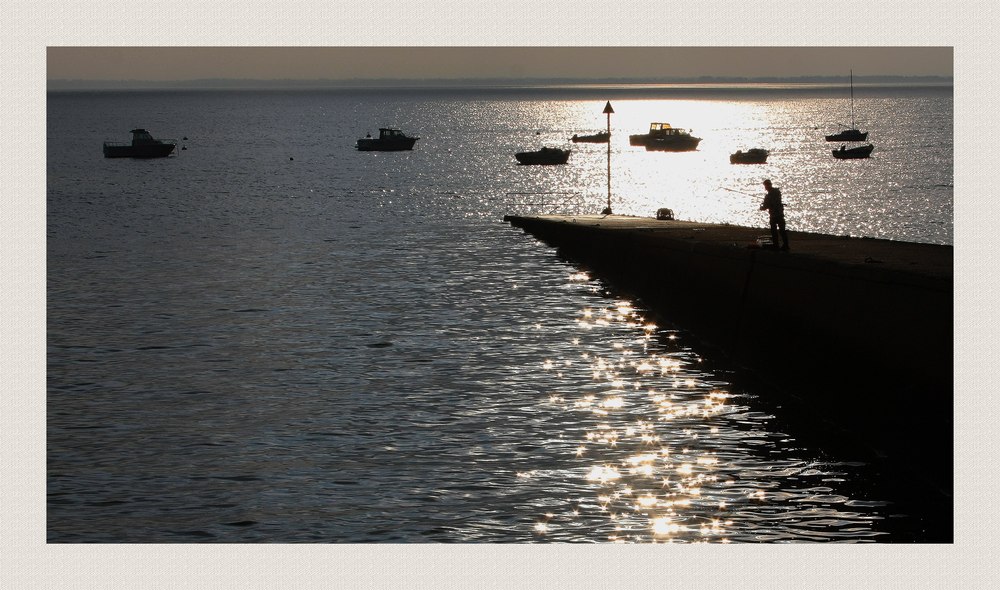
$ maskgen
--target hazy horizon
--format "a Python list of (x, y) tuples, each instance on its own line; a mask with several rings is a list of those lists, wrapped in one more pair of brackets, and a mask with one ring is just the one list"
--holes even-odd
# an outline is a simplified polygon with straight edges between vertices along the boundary
[[(687, 88), (768, 87), (774, 89), (807, 88), (842, 88), (849, 76), (831, 77), (804, 76), (791, 78), (724, 78), (720, 77), (641, 79), (517, 78), (443, 78), (421, 79), (375, 78), (300, 80), (294, 79), (227, 79), (217, 78), (169, 81), (131, 80), (86, 80), (56, 79), (47, 81), (47, 91), (157, 90), (329, 90), (370, 89), (525, 88), (573, 88), (612, 89), (672, 87)], [(854, 84), (858, 88), (901, 86), (953, 86), (953, 78), (942, 76), (854, 76)]]
[(741, 79), (845, 78), (852, 69), (857, 79), (876, 77), (953, 77), (953, 48), (949, 47), (47, 47), (47, 81), (172, 83), (211, 80), (295, 81), (452, 80), (571, 80), (575, 81)]

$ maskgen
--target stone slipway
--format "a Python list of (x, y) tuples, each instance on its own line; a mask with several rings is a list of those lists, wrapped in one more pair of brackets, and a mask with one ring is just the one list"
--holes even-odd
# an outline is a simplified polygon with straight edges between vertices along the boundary
[(768, 229), (622, 216), (543, 216), (507, 216), (504, 220), (557, 248), (561, 255), (590, 269), (595, 276), (637, 297), (662, 321), (678, 326), (782, 392), (786, 401), (830, 425), (834, 431), (854, 436), (879, 456), (894, 458), (915, 469), (925, 462), (934, 464), (933, 484), (950, 497), (951, 479), (953, 376), (953, 247), (790, 231), (790, 252), (758, 248), (758, 238), (769, 235)]

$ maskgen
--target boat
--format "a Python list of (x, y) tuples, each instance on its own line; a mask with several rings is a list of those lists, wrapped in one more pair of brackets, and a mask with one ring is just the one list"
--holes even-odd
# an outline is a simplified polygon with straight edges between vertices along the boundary
[(701, 139), (690, 135), (689, 133), (677, 130), (679, 132), (665, 137), (655, 138), (648, 140), (645, 146), (646, 151), (670, 151), (674, 152), (691, 151), (696, 150)]
[(830, 142), (843, 141), (861, 142), (866, 140), (868, 136), (868, 132), (863, 132), (856, 129), (847, 129), (838, 133), (825, 136), (826, 141)]
[(765, 163), (769, 154), (768, 150), (757, 148), (753, 148), (744, 152), (739, 150), (735, 153), (730, 155), (730, 160), (731, 164), (761, 164)]
[(157, 158), (169, 156), (176, 148), (177, 140), (156, 140), (146, 129), (137, 128), (130, 131), (132, 138), (132, 142), (103, 142), (103, 153), (106, 158)]
[(866, 140), (868, 136), (868, 132), (863, 132), (857, 129), (854, 117), (854, 104), (853, 81), (853, 70), (851, 70), (850, 77), (851, 117), (851, 128), (843, 130), (837, 133), (825, 136), (826, 141), (830, 142), (841, 141), (861, 142)]
[(867, 144), (865, 145), (849, 148), (844, 145), (837, 149), (832, 151), (834, 158), (841, 159), (857, 159), (868, 158), (874, 149), (873, 144)]
[(369, 134), (364, 138), (358, 139), (356, 147), (360, 151), (399, 151), (412, 150), (415, 143), (419, 138), (408, 136), (398, 129), (394, 128), (379, 128), (379, 138), (374, 138)]
[(601, 132), (591, 135), (585, 135), (581, 136), (576, 134), (572, 135), (571, 141), (575, 143), (583, 142), (586, 143), (608, 143), (610, 139), (610, 133), (605, 131), (606, 132)]
[(648, 134), (637, 134), (629, 136), (630, 146), (645, 146), (647, 150), (670, 151), (690, 151), (696, 149), (701, 139), (691, 135), (688, 130), (673, 127), (668, 123), (652, 122)]
[(691, 135), (688, 130), (672, 127), (669, 123), (653, 122), (650, 126), (649, 133), (632, 135), (629, 136), (630, 145), (637, 146), (645, 146), (647, 151), (690, 151), (696, 149), (701, 139)]
[(572, 150), (563, 150), (558, 148), (542, 147), (540, 150), (515, 153), (515, 157), (520, 164), (529, 165), (547, 165), (566, 164)]

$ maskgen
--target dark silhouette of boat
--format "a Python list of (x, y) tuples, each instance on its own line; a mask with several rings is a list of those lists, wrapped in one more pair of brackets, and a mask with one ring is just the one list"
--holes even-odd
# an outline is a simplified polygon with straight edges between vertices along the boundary
[(408, 136), (398, 129), (392, 128), (379, 128), (379, 138), (372, 138), (369, 133), (365, 138), (358, 139), (356, 147), (360, 151), (399, 151), (412, 150), (415, 143), (419, 138)]
[(690, 151), (696, 149), (701, 139), (691, 135), (689, 131), (672, 127), (669, 123), (652, 122), (648, 134), (637, 134), (629, 136), (630, 145), (637, 146), (645, 146), (647, 150), (666, 151)]
[(556, 148), (544, 147), (537, 151), (520, 152), (515, 153), (515, 157), (520, 164), (529, 165), (549, 165), (566, 164), (572, 150), (564, 150)]
[(739, 150), (735, 153), (730, 155), (730, 160), (731, 164), (761, 164), (765, 163), (769, 154), (768, 150), (757, 148), (752, 148), (745, 152)]
[(646, 151), (664, 151), (679, 152), (696, 150), (701, 139), (685, 133), (679, 133), (668, 137), (658, 138), (648, 140), (645, 146)]
[(138, 128), (130, 131), (132, 135), (131, 143), (123, 142), (103, 142), (103, 153), (106, 158), (157, 158), (169, 156), (176, 147), (176, 140), (157, 140), (145, 129)]
[(610, 133), (605, 131), (606, 132), (601, 132), (591, 135), (584, 135), (582, 136), (574, 134), (571, 139), (574, 143), (584, 142), (585, 143), (608, 143), (610, 139)]
[(868, 158), (874, 150), (874, 146), (871, 144), (867, 144), (861, 146), (849, 148), (843, 145), (839, 148), (831, 151), (835, 159), (857, 159)]
[(838, 133), (825, 136), (826, 141), (830, 142), (843, 141), (859, 142), (867, 140), (868, 132), (863, 132), (856, 129), (847, 129)]
[(854, 104), (853, 81), (853, 70), (850, 71), (850, 93), (851, 115), (851, 128), (845, 129), (837, 133), (825, 136), (826, 141), (830, 142), (841, 141), (861, 142), (866, 140), (868, 136), (868, 132), (863, 132), (857, 129), (854, 117)]

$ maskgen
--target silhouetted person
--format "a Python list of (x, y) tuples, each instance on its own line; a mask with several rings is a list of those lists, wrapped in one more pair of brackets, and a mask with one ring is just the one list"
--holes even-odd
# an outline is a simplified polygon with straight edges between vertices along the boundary
[(774, 247), (778, 247), (779, 230), (780, 231), (781, 243), (781, 250), (788, 250), (789, 246), (784, 215), (780, 189), (772, 186), (770, 179), (766, 179), (762, 182), (766, 192), (764, 200), (759, 209), (769, 211), (770, 230)]

